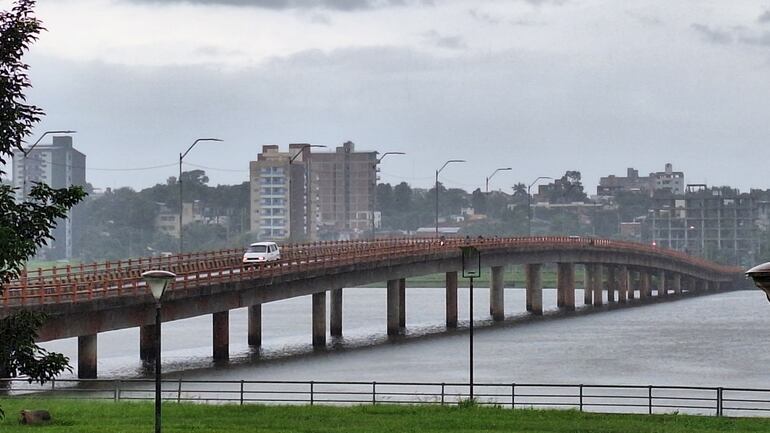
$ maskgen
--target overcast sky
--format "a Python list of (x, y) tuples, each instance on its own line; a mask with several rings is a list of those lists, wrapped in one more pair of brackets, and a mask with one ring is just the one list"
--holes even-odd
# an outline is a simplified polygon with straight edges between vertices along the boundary
[[(542, 176), (560, 176), (566, 170), (580, 170), (592, 194), (600, 175), (623, 174), (630, 165), (645, 173), (662, 170), (666, 161), (685, 172), (687, 183), (770, 188), (770, 1), (568, 0), (40, 0), (37, 13), (48, 29), (27, 55), (34, 87), (29, 98), (48, 113), (37, 129), (76, 129), (75, 146), (87, 155), (87, 179), (97, 187), (146, 187), (175, 175), (178, 156), (197, 137), (220, 137), (224, 144), (201, 143), (186, 157), (187, 169), (205, 165), (212, 184), (247, 181), (249, 164), (263, 144), (316, 143), (333, 147), (351, 139), (359, 150), (408, 152), (382, 161), (382, 181), (428, 186), (436, 169), (447, 159), (465, 159), (469, 162), (448, 167), (441, 175), (446, 185), (471, 189), (484, 186), (484, 178), (497, 167), (513, 166), (515, 170), (496, 174), (490, 188), (509, 191), (512, 185)], [(9, 8), (11, 0), (0, 0), (1, 9)]]

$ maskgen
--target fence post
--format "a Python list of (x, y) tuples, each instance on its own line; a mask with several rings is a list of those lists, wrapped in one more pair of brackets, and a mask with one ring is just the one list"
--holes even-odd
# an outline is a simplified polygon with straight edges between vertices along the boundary
[(652, 391), (653, 387), (650, 385), (648, 385), (648, 414), (650, 414), (650, 416), (653, 412), (653, 408)]
[(240, 383), (240, 405), (243, 405), (244, 403), (244, 380), (241, 380)]
[(177, 400), (177, 403), (181, 403), (181, 398), (182, 384), (182, 380), (181, 376), (178, 380)]
[(313, 406), (314, 404), (314, 381), (310, 381), (310, 406)]
[(723, 389), (724, 388), (721, 387), (717, 388), (717, 401), (716, 416), (720, 418), (723, 414)]
[(580, 384), (579, 387), (579, 411), (582, 412), (583, 412), (583, 384)]
[(443, 406), (445, 403), (445, 383), (442, 382), (441, 385), (441, 405)]
[(51, 383), (51, 391), (53, 392), (55, 389), (55, 378), (52, 378)]
[(515, 383), (512, 383), (511, 386), (511, 408), (514, 409), (515, 407)]
[(115, 380), (114, 383), (114, 401), (116, 402), (120, 401), (120, 380)]
[(373, 381), (372, 384), (372, 404), (375, 405), (376, 405), (376, 381)]

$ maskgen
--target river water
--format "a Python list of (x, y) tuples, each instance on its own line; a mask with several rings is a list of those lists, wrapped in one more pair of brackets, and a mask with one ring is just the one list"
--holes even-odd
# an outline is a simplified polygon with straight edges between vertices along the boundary
[[(475, 322), (478, 327), (475, 340), (475, 373), (477, 382), (622, 384), (757, 387), (770, 388), (770, 307), (760, 291), (740, 291), (603, 311), (596, 314), (556, 315), (556, 290), (544, 290), (545, 318), (528, 321), (523, 289), (506, 289), (506, 323), (492, 325), (489, 318), (487, 289), (475, 289)], [(282, 380), (467, 382), (468, 378), (468, 332), (444, 330), (444, 289), (407, 288), (407, 335), (389, 340), (386, 335), (386, 309), (385, 288), (349, 288), (344, 291), (344, 338), (329, 341), (326, 351), (311, 349), (311, 297), (303, 297), (263, 305), (263, 347), (255, 353), (246, 345), (246, 309), (232, 310), (230, 317), (230, 362), (215, 365), (211, 360), (211, 316), (206, 316), (166, 323), (163, 327), (163, 367), (168, 377), (213, 380)], [(99, 374), (100, 378), (128, 378), (146, 375), (138, 356), (139, 337), (138, 328), (102, 333), (98, 340)], [(76, 338), (45, 343), (47, 348), (69, 355), (74, 366), (77, 362)], [(460, 318), (468, 318), (467, 289), (459, 289)], [(583, 293), (578, 289), (576, 299), (579, 304)]]

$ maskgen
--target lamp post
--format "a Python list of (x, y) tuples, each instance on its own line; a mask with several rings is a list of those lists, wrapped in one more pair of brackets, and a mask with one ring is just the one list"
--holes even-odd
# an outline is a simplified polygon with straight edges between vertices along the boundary
[(45, 132), (28, 148), (23, 150), (23, 163), (24, 169), (22, 193), (22, 201), (26, 200), (27, 193), (26, 188), (28, 176), (27, 158), (29, 154), (41, 141), (45, 136), (52, 134), (73, 134), (77, 132), (73, 130), (50, 130)]
[(156, 350), (155, 357), (155, 433), (161, 433), (161, 330), (161, 300), (169, 283), (176, 279), (176, 274), (167, 271), (159, 270), (152, 270), (142, 273), (142, 276), (150, 290), (156, 302), (155, 329), (155, 346)]
[(193, 142), (185, 152), (179, 154), (179, 177), (178, 181), (179, 187), (179, 254), (183, 253), (183, 200), (182, 173), (182, 167), (183, 159), (192, 149), (198, 142), (206, 141), (221, 142), (224, 140), (216, 138), (198, 138)]
[(507, 167), (505, 168), (498, 168), (490, 175), (486, 178), (485, 191), (487, 193), (489, 193), (489, 180), (499, 171), (509, 171), (513, 169), (511, 167)]
[(469, 397), (472, 402), (474, 398), (474, 324), (473, 318), (474, 294), (473, 279), (480, 276), (481, 270), (481, 257), (480, 252), (475, 246), (469, 245), (461, 246), (462, 254), (462, 272), (463, 278), (469, 278), (469, 342)]
[(532, 236), (531, 223), (532, 218), (531, 199), (531, 187), (540, 180), (544, 179), (553, 180), (553, 177), (542, 176), (538, 176), (533, 182), (529, 184), (527, 188), (528, 208), (528, 236)]
[[(312, 144), (303, 144), (295, 148), (298, 149), (297, 153), (289, 157), (287, 179), (287, 192), (288, 200), (290, 232), (289, 234), (290, 238), (294, 238), (293, 234), (293, 230), (291, 226), (291, 199), (292, 195), (291, 188), (291, 181), (292, 175), (291, 170), (291, 166), (294, 160), (308, 148), (326, 148), (326, 145)], [(311, 220), (311, 209), (312, 201), (310, 183), (310, 175), (308, 167), (309, 163), (309, 159), (305, 164), (306, 192), (306, 213), (305, 217), (306, 223), (305, 232), (309, 236)]]
[(453, 159), (445, 162), (440, 169), (436, 170), (435, 175), (435, 233), (437, 238), (439, 234), (438, 222), (439, 206), (439, 186), (438, 181), (440, 172), (450, 163), (463, 163), (467, 161), (461, 160)]
[(377, 185), (377, 166), (386, 156), (391, 155), (405, 155), (405, 152), (385, 152), (379, 157), (373, 165), (374, 174), (373, 178), (374, 186), (372, 196), (373, 196), (371, 222), (372, 220), (372, 239), (376, 238), (375, 211), (377, 204), (377, 193), (376, 189)]

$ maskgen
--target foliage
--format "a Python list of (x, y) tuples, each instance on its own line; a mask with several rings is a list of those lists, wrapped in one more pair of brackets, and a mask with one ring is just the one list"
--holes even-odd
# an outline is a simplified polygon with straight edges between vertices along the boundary
[[(33, 15), (35, 0), (17, 0), (11, 10), (0, 12), (0, 163), (4, 164), (14, 150), (22, 151), (26, 139), (43, 114), (42, 108), (26, 103), (25, 91), (32, 86), (27, 74), (28, 66), (21, 58), (43, 29), (41, 22)], [(52, 238), (50, 233), (59, 219), (66, 217), (67, 211), (86, 195), (81, 187), (53, 189), (43, 184), (35, 184), (26, 200), (19, 203), (15, 201), (13, 188), (7, 185), (0, 186), (0, 291), (5, 283), (18, 276), (23, 263)], [(44, 316), (22, 311), (5, 317), (0, 322), (0, 377), (25, 375), (32, 381), (45, 382), (68, 368), (68, 359), (62, 355), (47, 352), (35, 344), (37, 329), (43, 324)]]

